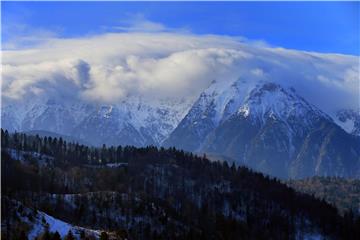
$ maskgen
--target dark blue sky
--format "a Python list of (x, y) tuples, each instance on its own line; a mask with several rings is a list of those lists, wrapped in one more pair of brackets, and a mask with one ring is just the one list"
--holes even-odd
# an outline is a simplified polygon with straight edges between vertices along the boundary
[(252, 40), (261, 40), (275, 46), (303, 50), (360, 55), (359, 2), (223, 2), (76, 2), (2, 2), (2, 41), (7, 42), (21, 34), (31, 34), (32, 30), (39, 29), (54, 32), (60, 37), (75, 37), (96, 34), (108, 31), (114, 31), (113, 26), (121, 26), (135, 16), (141, 16), (145, 20), (162, 24), (171, 29), (184, 28), (195, 34), (213, 34), (235, 36), (242, 36)]

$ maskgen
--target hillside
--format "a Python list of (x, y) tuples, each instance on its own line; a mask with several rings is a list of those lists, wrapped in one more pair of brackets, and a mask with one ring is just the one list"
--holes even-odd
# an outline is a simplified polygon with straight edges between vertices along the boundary
[[(116, 239), (308, 239), (324, 237), (328, 239), (359, 239), (359, 221), (353, 216), (340, 216), (334, 207), (309, 195), (296, 192), (278, 180), (267, 177), (243, 167), (230, 166), (225, 162), (209, 161), (205, 156), (201, 157), (172, 148), (168, 149), (152, 147), (141, 148), (129, 147), (108, 147), (97, 148), (65, 143), (62, 139), (27, 136), (23, 134), (9, 136), (2, 130), (2, 223), (2, 239), (13, 239), (20, 234), (27, 235), (34, 232), (34, 228), (39, 227), (38, 220), (42, 216), (48, 215), (42, 224), (44, 231), (58, 231), (56, 225), (67, 226), (75, 237), (87, 236), (97, 238), (102, 231)], [(50, 217), (57, 220), (47, 221)]]
[(302, 179), (304, 180), (289, 181), (288, 184), (292, 187), (301, 192), (313, 195), (319, 199), (323, 199), (330, 203), (334, 205), (343, 213), (351, 209), (355, 214), (360, 214), (360, 180), (352, 179), (348, 179), (333, 177), (331, 178), (327, 177), (312, 177), (314, 178)]

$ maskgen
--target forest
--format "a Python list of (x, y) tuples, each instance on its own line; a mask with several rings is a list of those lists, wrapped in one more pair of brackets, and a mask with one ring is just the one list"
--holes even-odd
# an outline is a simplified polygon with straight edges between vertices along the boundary
[[(360, 217), (350, 211), (340, 214), (336, 207), (309, 194), (296, 191), (279, 180), (254, 171), (245, 167), (218, 161), (209, 161), (206, 155), (200, 156), (173, 148), (159, 148), (152, 146), (137, 148), (130, 146), (111, 146), (93, 147), (49, 137), (29, 136), (23, 133), (11, 133), (1, 128), (2, 227), (1, 239), (28, 239), (32, 226), (32, 220), (40, 211), (85, 230), (77, 233), (68, 232), (64, 239), (91, 239), (92, 237), (86, 229), (95, 229), (101, 232), (99, 239), (268, 239), (306, 239), (310, 236), (321, 236), (326, 239), (360, 239)], [(50, 231), (50, 225), (36, 239), (61, 239), (59, 233)]]
[(347, 213), (352, 212), (351, 214), (360, 214), (360, 179), (355, 179), (335, 177), (313, 177), (309, 178), (297, 180), (291, 180), (287, 182), (288, 185), (301, 192), (313, 195), (320, 199), (324, 199), (328, 202), (335, 205), (339, 209), (340, 213)]

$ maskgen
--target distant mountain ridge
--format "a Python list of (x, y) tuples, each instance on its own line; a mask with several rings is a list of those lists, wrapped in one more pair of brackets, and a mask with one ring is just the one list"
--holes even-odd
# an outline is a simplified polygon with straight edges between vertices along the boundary
[[(282, 178), (303, 178), (317, 175), (322, 176), (360, 177), (360, 141), (358, 136), (346, 132), (329, 116), (298, 95), (295, 90), (269, 81), (252, 82), (240, 79), (232, 82), (221, 82), (213, 81), (192, 105), (190, 101), (181, 100), (173, 102), (169, 101), (156, 101), (155, 104), (143, 102), (140, 98), (130, 98), (118, 105), (104, 105), (100, 106), (62, 103), (49, 100), (46, 104), (33, 104), (19, 117), (10, 105), (2, 110), (2, 126), (11, 130), (18, 128), (28, 131), (39, 128), (48, 131), (68, 135), (81, 142), (88, 142), (94, 145), (124, 145), (143, 146), (152, 145), (169, 147), (173, 146), (189, 151), (221, 156), (231, 162), (235, 161), (238, 165), (245, 165), (268, 174)], [(342, 120), (354, 119), (354, 112), (342, 112)]]
[(135, 146), (160, 145), (185, 114), (190, 105), (188, 101), (183, 99), (175, 100), (157, 100), (150, 103), (144, 101), (139, 97), (131, 97), (126, 100), (118, 104), (104, 104), (100, 105), (57, 101), (49, 99), (44, 103), (36, 100), (23, 104), (9, 104), (1, 107), (1, 123), (2, 127), (12, 132), (17, 131), (27, 132), (30, 131), (46, 131), (62, 135), (70, 136), (80, 141), (84, 141), (97, 146), (104, 144), (111, 145), (131, 145)]

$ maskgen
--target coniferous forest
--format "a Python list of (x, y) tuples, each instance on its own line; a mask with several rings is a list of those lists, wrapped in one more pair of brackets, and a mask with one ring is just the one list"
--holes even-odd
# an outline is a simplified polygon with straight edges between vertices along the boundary
[[(22, 133), (10, 134), (2, 128), (1, 132), (2, 196), (2, 239), (27, 239), (35, 224), (39, 225), (36, 239), (89, 239), (93, 238), (108, 239), (273, 239), (307, 239), (313, 236), (321, 236), (327, 239), (360, 239), (360, 218), (352, 213), (339, 214), (335, 207), (310, 195), (297, 192), (279, 181), (241, 166), (229, 165), (225, 162), (209, 161), (205, 155), (200, 157), (193, 154), (172, 148), (167, 149), (154, 147), (137, 148), (128, 146), (92, 147), (81, 145), (50, 137), (28, 136)], [(52, 231), (47, 215), (76, 227), (63, 236), (56, 231)]]

